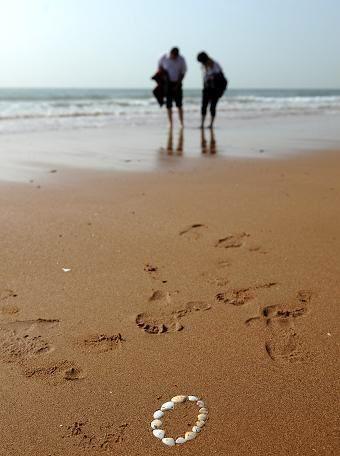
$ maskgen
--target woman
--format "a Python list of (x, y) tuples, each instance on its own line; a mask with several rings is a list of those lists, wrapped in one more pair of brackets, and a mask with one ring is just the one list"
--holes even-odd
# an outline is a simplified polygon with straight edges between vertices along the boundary
[(204, 128), (205, 119), (209, 103), (210, 104), (211, 122), (209, 127), (213, 129), (213, 126), (216, 114), (216, 107), (219, 99), (223, 94), (227, 87), (228, 82), (223, 73), (222, 67), (204, 52), (198, 53), (197, 60), (203, 65), (204, 73), (204, 86), (202, 96), (202, 107), (201, 111), (202, 117), (201, 128)]

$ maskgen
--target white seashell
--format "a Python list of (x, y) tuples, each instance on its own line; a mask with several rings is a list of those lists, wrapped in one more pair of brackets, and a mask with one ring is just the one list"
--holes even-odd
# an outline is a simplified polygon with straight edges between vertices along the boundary
[(175, 444), (175, 442), (173, 438), (163, 438), (162, 441), (165, 445), (170, 446), (174, 446)]
[(186, 441), (186, 439), (182, 437), (180, 437), (176, 439), (175, 443), (178, 444), (184, 444)]
[(205, 405), (203, 401), (199, 400), (197, 402), (197, 406), (201, 408), (205, 407)]
[(165, 431), (160, 429), (155, 429), (154, 431), (153, 429), (153, 434), (156, 438), (161, 439), (163, 439), (165, 436)]
[(188, 400), (190, 401), (194, 401), (195, 402), (199, 400), (199, 398), (195, 396), (188, 396)]
[(176, 403), (182, 403), (186, 401), (187, 400), (187, 396), (183, 395), (179, 395), (174, 397), (170, 400), (173, 402)]
[(197, 421), (196, 424), (197, 427), (202, 428), (205, 424), (205, 422), (203, 421)]
[(194, 432), (191, 432), (189, 431), (185, 433), (185, 437), (186, 441), (192, 440), (198, 435)]
[(165, 403), (161, 406), (161, 411), (163, 411), (172, 410), (174, 407), (174, 402), (170, 401)]
[(72, 270), (69, 268), (62, 268), (62, 269), (64, 272), (68, 272)]
[(206, 414), (207, 415), (208, 413), (208, 409), (204, 407), (205, 408), (200, 408), (199, 410), (199, 414)]
[(158, 410), (154, 412), (153, 417), (155, 419), (159, 419), (163, 417), (164, 415), (164, 413), (160, 410)]
[(206, 421), (207, 419), (207, 415), (205, 414), (199, 414), (198, 417), (198, 421)]
[(201, 427), (195, 426), (193, 426), (192, 431), (196, 433), (202, 432), (201, 431)]
[(160, 429), (162, 425), (162, 421), (158, 419), (156, 419), (151, 422), (151, 428), (154, 429)]

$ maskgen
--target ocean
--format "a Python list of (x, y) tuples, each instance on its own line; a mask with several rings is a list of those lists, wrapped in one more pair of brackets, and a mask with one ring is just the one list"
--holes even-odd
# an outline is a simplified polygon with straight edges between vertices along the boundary
[[(98, 128), (115, 124), (132, 125), (139, 125), (158, 124), (161, 119), (165, 120), (164, 109), (160, 109), (152, 94), (152, 88), (148, 89), (62, 89), (0, 89), (0, 134), (32, 131), (89, 128)], [(340, 90), (276, 89), (230, 89), (220, 101), (218, 108), (218, 116), (228, 119), (248, 119), (252, 118), (303, 115), (331, 115), (340, 113)], [(197, 89), (184, 89), (184, 99), (187, 124), (197, 124), (199, 120), (200, 110), (201, 91)]]

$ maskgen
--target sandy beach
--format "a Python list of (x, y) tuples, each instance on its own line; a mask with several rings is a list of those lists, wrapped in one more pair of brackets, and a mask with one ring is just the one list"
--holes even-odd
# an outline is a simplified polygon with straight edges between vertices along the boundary
[[(315, 152), (267, 158), (210, 157), (179, 168), (172, 161), (167, 168), (139, 171), (78, 169), (47, 164), (43, 172), (23, 181), (0, 183), (1, 252), (0, 275), (0, 456), (158, 455), (173, 453), (187, 455), (337, 455), (339, 450), (338, 379), (340, 240), (339, 236), (340, 152), (325, 150), (317, 145)], [(154, 411), (177, 394), (200, 396), (209, 409), (208, 421), (196, 439), (180, 447), (168, 448), (153, 436), (150, 425)], [(197, 409), (188, 402), (165, 415), (166, 434), (175, 438), (190, 430), (196, 421)]]
[(340, 27), (340, 0), (271, 1), (175, 0), (169, 4), (155, 0), (95, 1), (10, 0), (1, 3), (0, 16), (0, 456), (340, 456), (340, 177)]

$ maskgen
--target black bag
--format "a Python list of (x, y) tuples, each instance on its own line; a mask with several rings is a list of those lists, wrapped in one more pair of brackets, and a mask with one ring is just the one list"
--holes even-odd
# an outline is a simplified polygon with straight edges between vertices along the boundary
[(161, 108), (163, 106), (165, 102), (165, 98), (168, 90), (168, 73), (163, 70), (159, 70), (150, 78), (155, 81), (157, 85), (153, 91), (153, 94), (155, 97)]
[(215, 89), (217, 90), (219, 98), (223, 96), (224, 93), (227, 89), (228, 85), (228, 81), (226, 77), (224, 76), (223, 72), (219, 72), (221, 73), (217, 73), (214, 77), (214, 81)]

